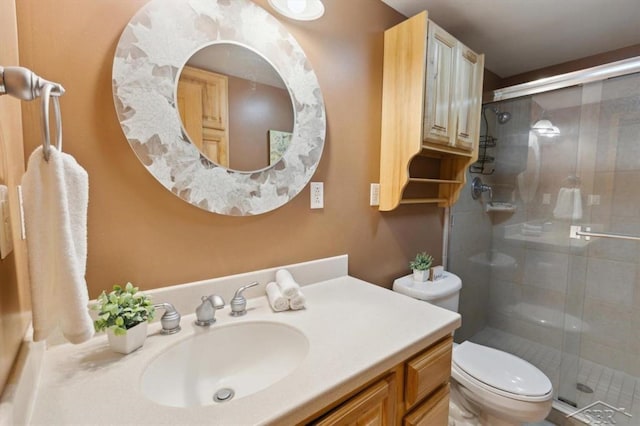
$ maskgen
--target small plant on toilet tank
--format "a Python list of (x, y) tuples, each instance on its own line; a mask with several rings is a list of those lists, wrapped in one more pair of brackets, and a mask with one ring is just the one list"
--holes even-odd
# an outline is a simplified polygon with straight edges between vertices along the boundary
[(94, 327), (97, 332), (106, 330), (112, 350), (122, 353), (129, 353), (142, 346), (146, 337), (148, 322), (154, 318), (155, 310), (150, 298), (146, 295), (139, 291), (138, 287), (134, 287), (130, 282), (124, 288), (115, 284), (112, 291), (108, 294), (103, 290), (92, 309), (98, 311), (97, 318), (94, 322)]
[(433, 257), (425, 252), (421, 252), (416, 254), (415, 259), (409, 262), (409, 266), (413, 271), (413, 277), (414, 281), (418, 281), (423, 282), (428, 280), (429, 274), (429, 270), (433, 262)]

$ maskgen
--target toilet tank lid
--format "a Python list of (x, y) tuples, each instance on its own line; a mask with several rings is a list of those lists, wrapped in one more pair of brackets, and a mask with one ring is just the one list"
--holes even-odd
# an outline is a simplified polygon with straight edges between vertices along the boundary
[(460, 291), (462, 285), (459, 277), (452, 273), (444, 271), (442, 280), (435, 281), (419, 282), (413, 280), (413, 275), (409, 275), (396, 279), (393, 284), (393, 290), (414, 298), (426, 301), (438, 300)]
[(454, 348), (453, 355), (453, 361), (455, 365), (477, 380), (490, 386), (516, 395), (533, 396), (542, 396), (548, 394), (552, 389), (552, 384), (546, 375), (536, 367), (528, 362), (512, 354), (492, 348), (466, 341)]

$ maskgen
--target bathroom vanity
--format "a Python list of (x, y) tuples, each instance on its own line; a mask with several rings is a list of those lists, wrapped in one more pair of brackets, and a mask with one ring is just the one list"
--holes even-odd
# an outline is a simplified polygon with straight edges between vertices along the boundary
[[(150, 323), (149, 336), (142, 348), (126, 356), (110, 352), (105, 336), (98, 336), (83, 345), (61, 344), (48, 349), (44, 357), (31, 424), (123, 424), (313, 424), (328, 425), (360, 420), (378, 419), (379, 424), (446, 424), (452, 343), (451, 334), (461, 324), (459, 315), (396, 293), (347, 275), (347, 257), (341, 256), (287, 267), (302, 287), (308, 303), (305, 310), (274, 313), (263, 295), (265, 282), (275, 274), (276, 268), (152, 291), (155, 302), (172, 301), (182, 313), (182, 332), (169, 336), (159, 335), (159, 322)], [(193, 388), (172, 394), (177, 387), (157, 380), (151, 388), (164, 402), (153, 401), (143, 385), (152, 367), (178, 348), (207, 338), (212, 344), (205, 356), (223, 369), (227, 353), (248, 371), (258, 371), (244, 384), (237, 384), (236, 397), (226, 402), (215, 402), (209, 396), (200, 400), (192, 398), (201, 382), (193, 381)], [(261, 285), (248, 291), (248, 313), (242, 317), (230, 317), (228, 307), (218, 311), (216, 323), (208, 328), (195, 326), (193, 310), (200, 300), (193, 295), (215, 291), (229, 301), (230, 288), (257, 279)], [(286, 362), (288, 371), (261, 389), (256, 386), (261, 374), (270, 374), (283, 367), (251, 369), (259, 363), (281, 358), (283, 353), (292, 355)], [(175, 357), (173, 366), (164, 370), (199, 368), (197, 362), (181, 362)], [(270, 330), (287, 329), (282, 340)], [(274, 346), (286, 349), (275, 357), (270, 355)], [(299, 342), (295, 348), (287, 346), (292, 339)], [(252, 388), (243, 393), (242, 385)], [(199, 371), (191, 371), (197, 380)]]

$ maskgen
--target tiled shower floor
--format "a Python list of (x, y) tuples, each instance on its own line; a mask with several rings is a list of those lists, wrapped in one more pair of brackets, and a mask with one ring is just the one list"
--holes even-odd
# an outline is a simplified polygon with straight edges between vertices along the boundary
[[(578, 365), (578, 373), (577, 382), (585, 384), (595, 392), (589, 393), (577, 391), (567, 396), (576, 402), (579, 408), (584, 407), (597, 401), (601, 401), (617, 408), (624, 408), (626, 412), (632, 414), (631, 418), (617, 414), (615, 418), (618, 425), (640, 425), (640, 378), (595, 363), (584, 359), (576, 358)], [(491, 327), (487, 327), (469, 339), (473, 342), (496, 348), (516, 355), (528, 361), (544, 372), (551, 380), (557, 397), (559, 386), (560, 371), (562, 355), (559, 350), (543, 345)], [(562, 368), (567, 369), (566, 359)]]

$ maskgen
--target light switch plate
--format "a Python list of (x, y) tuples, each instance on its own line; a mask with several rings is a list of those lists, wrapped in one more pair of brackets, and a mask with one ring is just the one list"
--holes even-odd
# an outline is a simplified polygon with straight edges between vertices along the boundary
[(378, 183), (371, 183), (370, 188), (370, 206), (378, 206), (380, 203), (380, 184)]
[(547, 205), (551, 204), (551, 194), (549, 193), (544, 193), (542, 199), (542, 203), (543, 205)]

